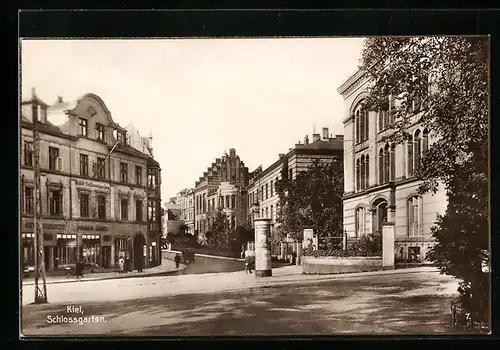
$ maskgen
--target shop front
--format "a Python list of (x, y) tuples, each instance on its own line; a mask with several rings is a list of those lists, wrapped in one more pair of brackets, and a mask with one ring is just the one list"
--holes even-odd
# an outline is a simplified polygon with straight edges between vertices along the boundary
[[(57, 257), (57, 245), (58, 241), (57, 237), (64, 234), (66, 230), (66, 224), (61, 220), (43, 220), (43, 229), (42, 227), (43, 236), (44, 262), (46, 271), (51, 271), (57, 268), (58, 264)], [(33, 218), (22, 218), (21, 241), (21, 261), (23, 270), (34, 270), (35, 264), (35, 254), (34, 225)]]

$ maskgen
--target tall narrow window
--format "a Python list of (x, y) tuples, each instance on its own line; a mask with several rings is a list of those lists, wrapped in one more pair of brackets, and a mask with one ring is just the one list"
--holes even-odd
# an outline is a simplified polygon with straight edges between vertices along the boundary
[(128, 198), (122, 198), (121, 201), (121, 219), (124, 220), (128, 220)]
[(356, 128), (355, 132), (355, 136), (356, 142), (360, 142), (361, 141), (360, 130), (360, 118), (359, 111), (358, 109), (355, 113), (355, 128)]
[(148, 187), (153, 188), (154, 188), (156, 184), (155, 179), (156, 181), (155, 171), (156, 170), (152, 168), (148, 168), (147, 172), (148, 176)]
[(104, 141), (104, 125), (99, 123), (96, 123), (96, 139), (102, 141)]
[(361, 176), (360, 170), (361, 172), (360, 165), (360, 160), (358, 159), (356, 163), (356, 188), (358, 191), (360, 190)]
[(54, 147), (49, 147), (49, 169), (52, 170), (56, 170), (56, 165), (57, 159), (59, 156), (59, 149)]
[(407, 141), (407, 171), (408, 177), (411, 177), (413, 174), (413, 137), (411, 137), (410, 140)]
[(421, 160), (421, 137), (420, 130), (418, 130), (415, 132), (414, 141), (414, 169), (417, 170), (419, 169)]
[(364, 190), (365, 188), (365, 175), (366, 177), (365, 170), (365, 158), (364, 154), (361, 158), (360, 162), (361, 182), (360, 186), (361, 190)]
[(105, 158), (97, 158), (96, 167), (96, 177), (100, 179), (104, 179), (105, 177)]
[(206, 195), (204, 192), (203, 197), (203, 212), (206, 213)]
[(87, 119), (81, 118), (79, 120), (79, 127), (80, 135), (83, 136), (88, 136), (88, 123)]
[(428, 135), (429, 133), (427, 129), (424, 129), (422, 139), (422, 156), (428, 149)]
[(379, 166), (378, 170), (379, 174), (379, 184), (383, 184), (384, 182), (384, 152), (382, 148), (379, 151), (378, 159), (379, 161)]
[(80, 198), (80, 217), (84, 218), (88, 218), (89, 216), (89, 194), (87, 193), (81, 192), (79, 196)]
[(361, 142), (365, 140), (365, 121), (364, 114), (362, 113), (360, 113), (360, 140)]
[(395, 179), (395, 146), (393, 143), (390, 148), (390, 181), (394, 181)]
[(148, 209), (149, 213), (148, 214), (148, 218), (150, 223), (154, 223), (156, 220), (156, 214), (155, 201), (152, 199), (151, 198), (148, 202)]
[(380, 132), (384, 130), (385, 128), (385, 111), (382, 110), (378, 112), (378, 131)]
[(34, 188), (32, 187), (25, 187), (24, 200), (24, 204), (25, 210), (23, 211), (27, 214), (33, 214), (34, 212)]
[(24, 141), (24, 165), (29, 166), (33, 166), (33, 142), (29, 141)]
[(97, 199), (98, 209), (97, 213), (99, 219), (106, 219), (106, 196), (104, 195), (97, 195)]
[(289, 172), (289, 179), (292, 180), (293, 178), (293, 169), (290, 169)]
[(236, 208), (236, 199), (235, 195), (231, 195), (231, 208)]
[(120, 163), (120, 181), (123, 182), (128, 182), (128, 164), (124, 163)]
[(365, 129), (364, 132), (364, 140), (368, 140), (369, 136), (369, 114), (368, 110), (363, 110), (364, 124)]
[(270, 216), (271, 222), (273, 222), (274, 216), (273, 208), (274, 209), (273, 205), (272, 204), (270, 207)]
[(269, 191), (268, 184), (266, 184), (265, 187), (265, 198), (268, 199), (269, 197)]
[(62, 191), (60, 190), (50, 190), (49, 193), (49, 199), (50, 209), (49, 213), (53, 216), (57, 216), (62, 215)]
[(408, 235), (411, 237), (415, 237), (420, 235), (420, 229), (421, 207), (421, 196), (413, 196), (408, 199), (407, 208), (408, 206)]
[(363, 236), (365, 232), (365, 209), (361, 207), (356, 209), (355, 214), (355, 234), (356, 238), (359, 238)]
[(274, 185), (272, 180), (271, 179), (270, 186), (270, 197), (274, 196), (273, 195), (273, 186), (274, 188), (273, 184)]
[(89, 159), (88, 155), (84, 154), (80, 154), (80, 175), (87, 176), (88, 176), (88, 161)]
[(369, 187), (369, 156), (367, 155), (365, 159), (365, 183), (364, 187), (367, 188)]
[(390, 173), (389, 175), (390, 169), (390, 149), (388, 144), (386, 144), (384, 150), (384, 182), (388, 182), (390, 177)]
[(142, 183), (142, 167), (140, 166), (135, 166), (135, 182), (137, 185), (141, 185)]

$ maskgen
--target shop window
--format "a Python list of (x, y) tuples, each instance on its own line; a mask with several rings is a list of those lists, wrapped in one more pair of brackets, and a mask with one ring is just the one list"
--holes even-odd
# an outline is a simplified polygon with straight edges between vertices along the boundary
[(76, 235), (66, 234), (57, 234), (57, 241), (56, 252), (55, 256), (56, 262), (55, 267), (61, 265), (76, 264), (78, 256), (77, 255), (77, 239)]
[(100, 235), (82, 235), (82, 240), (81, 255), (85, 264), (92, 266), (100, 266), (100, 246), (101, 248), (100, 239)]

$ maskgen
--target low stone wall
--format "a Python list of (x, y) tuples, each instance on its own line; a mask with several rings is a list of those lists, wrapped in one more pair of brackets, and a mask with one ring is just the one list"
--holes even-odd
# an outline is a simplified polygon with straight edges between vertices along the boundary
[(306, 256), (302, 258), (303, 274), (336, 274), (347, 273), (364, 272), (382, 270), (394, 269), (394, 266), (383, 266), (383, 262), (381, 257), (349, 257), (345, 258), (335, 257), (310, 257)]

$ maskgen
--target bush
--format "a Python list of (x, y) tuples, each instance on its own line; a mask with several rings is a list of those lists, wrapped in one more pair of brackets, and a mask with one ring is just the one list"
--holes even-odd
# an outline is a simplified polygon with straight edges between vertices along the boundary
[(382, 252), (382, 239), (380, 234), (371, 234), (366, 236), (365, 236), (348, 245), (345, 251), (336, 245), (333, 245), (324, 249), (318, 250), (314, 250), (310, 247), (305, 248), (303, 252), (303, 256), (322, 257), (355, 257), (357, 256), (362, 257), (381, 256)]

